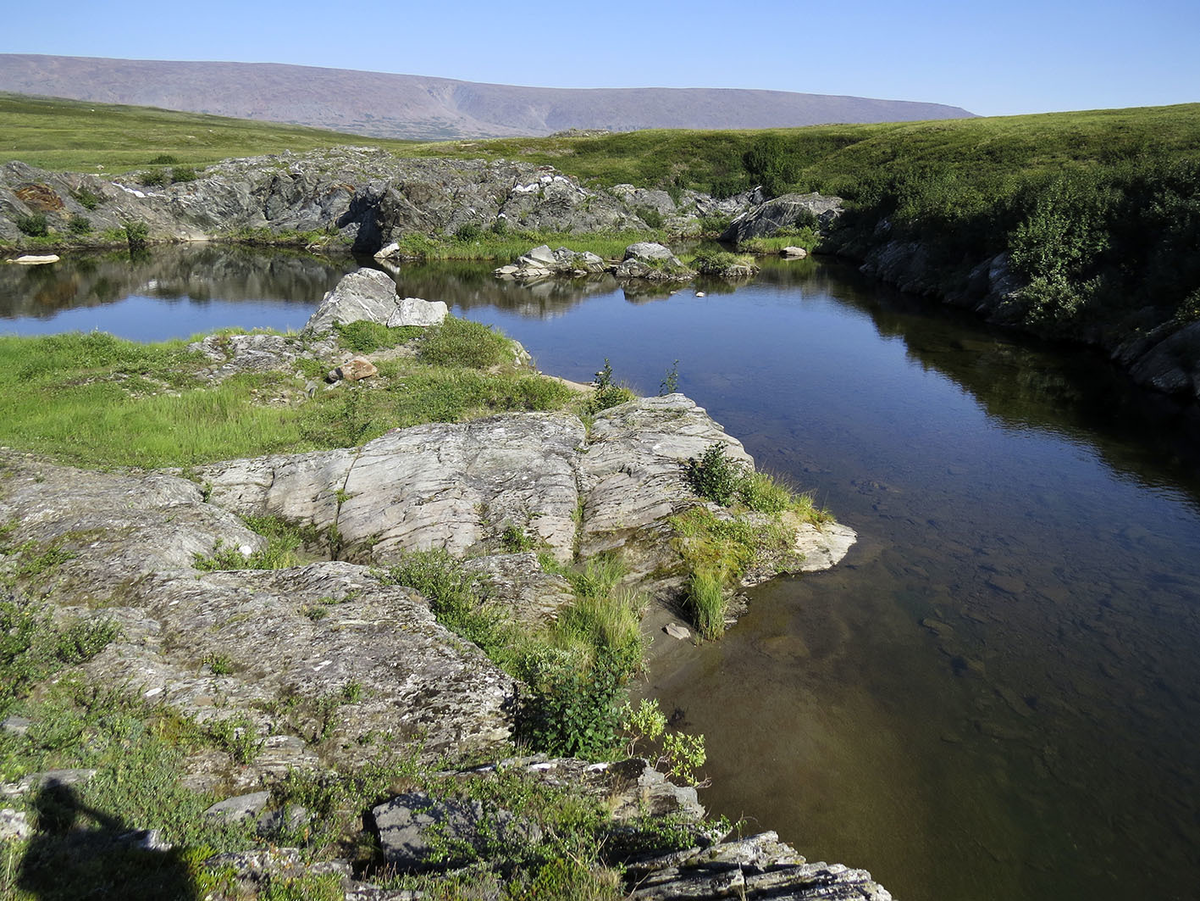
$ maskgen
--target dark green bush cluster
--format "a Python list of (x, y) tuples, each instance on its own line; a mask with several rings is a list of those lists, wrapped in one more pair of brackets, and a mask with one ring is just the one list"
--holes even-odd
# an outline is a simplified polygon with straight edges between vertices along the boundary
[(68, 227), (71, 232), (75, 234), (86, 234), (92, 232), (92, 224), (86, 217), (78, 215), (73, 215), (68, 222)]
[(44, 212), (17, 216), (14, 223), (21, 232), (31, 237), (46, 237), (49, 233), (48, 221)]
[(715, 443), (708, 446), (699, 459), (690, 458), (685, 465), (685, 477), (692, 489), (702, 497), (724, 506), (730, 505), (735, 498), (744, 475), (744, 467), (727, 458), (725, 444)]
[(85, 187), (82, 187), (75, 191), (72, 195), (79, 204), (89, 211), (94, 210), (98, 207), (102, 199), (101, 196)]
[(144, 250), (147, 244), (149, 233), (149, 228), (146, 223), (138, 221), (124, 223), (124, 230), (128, 246), (131, 252), (136, 252)]

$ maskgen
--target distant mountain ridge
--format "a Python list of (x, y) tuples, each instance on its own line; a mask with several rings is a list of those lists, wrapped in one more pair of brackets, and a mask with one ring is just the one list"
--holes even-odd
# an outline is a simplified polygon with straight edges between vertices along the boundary
[(628, 131), (650, 128), (741, 129), (972, 117), (967, 110), (942, 104), (762, 90), (699, 88), (545, 88), (475, 83), (442, 78), (277, 64), (131, 60), (0, 53), (0, 91), (109, 103), (127, 104), (321, 127), (378, 137), (430, 140), (478, 137), (539, 136), (574, 128)]

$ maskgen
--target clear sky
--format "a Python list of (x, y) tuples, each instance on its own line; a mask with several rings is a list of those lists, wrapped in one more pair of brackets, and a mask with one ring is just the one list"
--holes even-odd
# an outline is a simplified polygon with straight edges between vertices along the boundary
[(984, 115), (1200, 102), (1200, 0), (1096, 0), (1085, 2), (1012, 0), (984, 3), (961, 0), (902, 4), (889, 0), (826, 0), (818, 3), (615, 0), (595, 4), (528, 2), (524, 0), (435, 0), (351, 3), (214, 0), (198, 3), (133, 0), (59, 0), (51, 6), (4, 0), (0, 52), (147, 59), (273, 62), (445, 77), (474, 81), (558, 87), (741, 87), (947, 103)]

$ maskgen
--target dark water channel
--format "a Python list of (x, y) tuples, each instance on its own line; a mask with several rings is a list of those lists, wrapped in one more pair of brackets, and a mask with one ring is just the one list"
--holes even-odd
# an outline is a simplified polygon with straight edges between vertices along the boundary
[[(398, 274), (402, 293), (449, 301), (469, 317), (496, 324), (525, 344), (546, 371), (585, 381), (609, 359), (617, 376), (651, 394), (677, 359), (680, 389), (705, 406), (766, 467), (810, 491), (861, 536), (843, 564), (830, 573), (775, 581), (752, 591), (750, 613), (720, 642), (671, 652), (643, 689), (707, 736), (712, 784), (702, 799), (714, 811), (777, 831), (812, 859), (838, 860), (869, 869), (901, 900), (1200, 898), (1200, 431), (1194, 414), (1134, 388), (1099, 359), (1054, 351), (904, 298), (837, 264), (807, 262), (772, 265), (753, 283), (731, 292), (702, 284), (668, 297), (627, 298), (614, 284), (499, 286), (482, 266), (412, 266)], [(207, 300), (146, 301), (130, 323), (100, 315), (129, 303), (114, 292), (86, 309), (99, 328), (140, 337), (191, 333), (195, 326), (170, 331), (181, 310), (229, 299), (232, 311), (273, 296), (258, 322), (236, 317), (217, 324), (297, 326), (341, 271), (309, 259), (245, 255), (239, 264), (258, 285), (207, 280), (199, 263), (173, 263)], [(45, 273), (36, 294), (14, 285), (1, 268), (0, 331), (37, 331), (60, 320), (31, 318), (70, 290)], [(266, 279), (271, 269), (285, 274), (279, 288)], [(75, 275), (75, 297), (90, 277)]]

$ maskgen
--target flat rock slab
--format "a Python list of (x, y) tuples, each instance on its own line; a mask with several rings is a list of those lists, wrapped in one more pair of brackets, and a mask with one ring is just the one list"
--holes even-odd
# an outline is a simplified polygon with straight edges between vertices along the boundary
[(681, 899), (738, 898), (778, 901), (892, 901), (892, 895), (872, 879), (870, 873), (839, 864), (809, 863), (791, 847), (779, 841), (776, 832), (767, 832), (741, 840), (725, 842), (703, 849), (697, 848), (654, 860), (629, 864), (625, 875), (633, 890), (629, 897), (638, 901), (674, 901)]
[[(319, 747), (323, 758), (359, 760), (373, 748), (359, 745), (371, 735), (390, 736), (389, 742), (421, 742), (429, 756), (450, 749), (480, 748), (504, 741), (511, 734), (507, 704), (515, 684), (479, 651), (438, 624), (424, 599), (407, 589), (381, 585), (366, 567), (329, 561), (286, 570), (214, 572), (199, 576), (154, 575), (139, 586), (140, 610), (110, 609), (104, 613), (122, 625), (121, 636), (84, 668), (97, 679), (120, 682), (148, 700), (166, 702), (206, 723), (239, 715), (248, 719), (263, 740), (254, 765), (266, 773), (317, 762), (296, 735)], [(216, 657), (223, 661), (220, 674), (204, 662)], [(290, 709), (280, 709), (275, 700), (293, 697)]]

